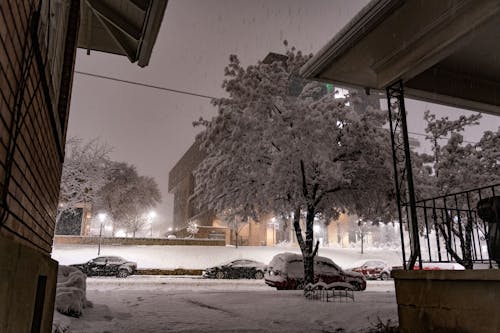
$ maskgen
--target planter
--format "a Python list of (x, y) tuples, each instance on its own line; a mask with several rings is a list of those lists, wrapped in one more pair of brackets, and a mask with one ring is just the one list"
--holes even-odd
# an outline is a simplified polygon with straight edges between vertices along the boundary
[(500, 270), (477, 270), (455, 271), (448, 270), (432, 271), (413, 271), (393, 270), (392, 275), (395, 280), (395, 285), (400, 329), (402, 333), (429, 333), (433, 332), (452, 333), (463, 333), (467, 332), (482, 333), (500, 333)]

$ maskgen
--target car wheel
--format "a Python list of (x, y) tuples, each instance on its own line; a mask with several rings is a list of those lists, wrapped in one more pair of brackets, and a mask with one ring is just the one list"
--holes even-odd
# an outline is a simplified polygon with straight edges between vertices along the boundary
[(360, 284), (357, 282), (351, 282), (351, 284), (353, 288), (353, 290), (358, 291), (362, 290), (361, 289)]
[(380, 279), (383, 280), (389, 280), (390, 277), (388, 273), (387, 272), (383, 272), (382, 274), (381, 272)]
[(220, 271), (218, 271), (215, 276), (217, 279), (224, 279), (225, 277), (225, 276), (224, 272)]
[(259, 271), (257, 271), (254, 276), (256, 280), (257, 279), (263, 279), (264, 275), (263, 272)]
[(126, 278), (129, 274), (128, 270), (124, 269), (120, 269), (117, 274), (117, 278)]
[(304, 288), (304, 282), (300, 281), (298, 283), (297, 281), (296, 288), (294, 289), (299, 290), (303, 290)]

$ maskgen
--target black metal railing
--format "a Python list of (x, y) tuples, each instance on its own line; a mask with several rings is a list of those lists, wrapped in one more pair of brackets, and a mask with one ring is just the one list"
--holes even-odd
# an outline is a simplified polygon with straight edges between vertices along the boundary
[[(488, 223), (480, 218), (477, 211), (478, 202), (483, 199), (494, 197), (500, 194), (500, 183), (471, 190), (454, 193), (417, 201), (415, 206), (419, 223), (419, 252), (423, 262), (456, 262), (467, 268), (473, 268), (474, 264), (481, 263), (486, 264), (491, 268), (493, 263), (488, 248), (488, 240), (489, 234)], [(404, 226), (405, 236), (402, 242), (407, 242), (409, 238), (407, 226)], [(409, 205), (405, 203), (406, 221), (409, 217)]]

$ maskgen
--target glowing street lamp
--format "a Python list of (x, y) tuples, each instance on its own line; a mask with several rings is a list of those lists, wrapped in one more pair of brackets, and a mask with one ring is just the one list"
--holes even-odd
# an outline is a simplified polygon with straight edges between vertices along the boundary
[(154, 211), (150, 211), (148, 215), (148, 217), (150, 221), (150, 236), (152, 239), (153, 235), (153, 220), (156, 216), (156, 212)]
[(102, 234), (103, 225), (106, 219), (107, 215), (104, 213), (99, 213), (98, 216), (98, 218), (100, 222), (99, 242), (98, 243), (98, 255), (100, 255), (101, 244)]

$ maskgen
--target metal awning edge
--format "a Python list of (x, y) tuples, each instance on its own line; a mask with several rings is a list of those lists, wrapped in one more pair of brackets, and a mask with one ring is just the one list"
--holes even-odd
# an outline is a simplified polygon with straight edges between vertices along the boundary
[(147, 27), (146, 25), (144, 36), (139, 47), (138, 58), (138, 64), (140, 67), (144, 67), (148, 65), (152, 54), (152, 50), (157, 38), (165, 12), (166, 7), (168, 3), (168, 0), (152, 0), (152, 3), (148, 11), (147, 16)]
[(396, 9), (404, 3), (404, 0), (372, 0), (355, 15), (334, 37), (311, 58), (301, 69), (299, 73), (303, 77), (311, 79), (319, 79), (318, 74), (330, 63), (342, 55), (361, 39), (367, 35), (385, 19), (389, 15)]

